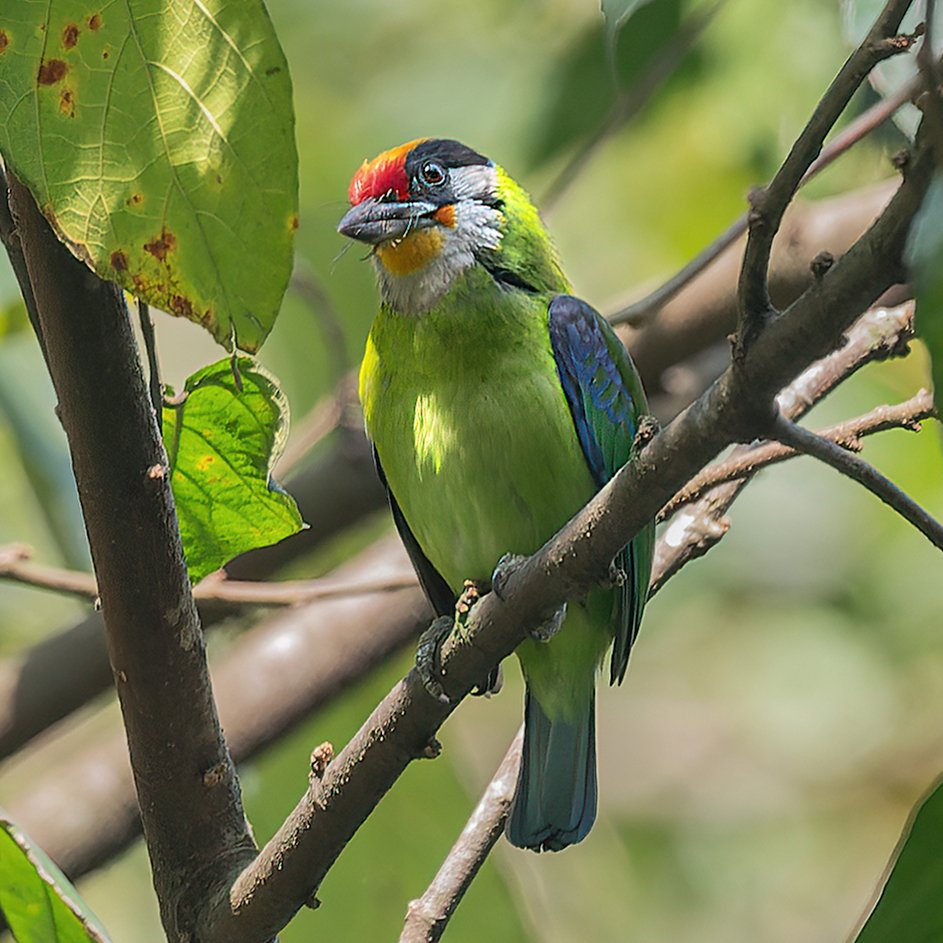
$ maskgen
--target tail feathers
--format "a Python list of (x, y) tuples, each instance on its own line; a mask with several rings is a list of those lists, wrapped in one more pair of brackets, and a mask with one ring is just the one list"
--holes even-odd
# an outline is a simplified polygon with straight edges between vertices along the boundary
[(540, 851), (546, 850), (557, 851), (580, 841), (588, 834), (596, 817), (597, 799), (595, 740), (595, 703), (593, 698), (583, 715), (572, 723), (561, 720), (551, 721), (528, 690), (525, 702), (525, 730), (522, 759), (514, 802), (506, 827), (507, 839), (515, 846)]

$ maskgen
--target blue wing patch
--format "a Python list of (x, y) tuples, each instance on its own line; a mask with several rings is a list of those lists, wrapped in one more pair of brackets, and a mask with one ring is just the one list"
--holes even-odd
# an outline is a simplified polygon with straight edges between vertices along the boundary
[[(589, 305), (574, 296), (558, 295), (550, 302), (548, 313), (549, 336), (560, 382), (573, 419), (578, 439), (593, 478), (600, 489), (631, 456), (639, 419), (646, 408), (641, 382), (625, 349), (605, 320)], [(618, 556), (615, 562), (628, 576), (617, 595), (615, 618), (615, 639), (610, 668), (610, 683), (621, 683), (625, 674), (630, 650), (637, 634), (648, 589), (653, 552), (654, 526), (649, 524)]]

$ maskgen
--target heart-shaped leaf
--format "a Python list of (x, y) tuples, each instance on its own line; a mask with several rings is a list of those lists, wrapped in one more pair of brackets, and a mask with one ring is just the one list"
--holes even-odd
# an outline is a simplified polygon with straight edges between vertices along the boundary
[(177, 398), (178, 405), (163, 408), (163, 431), (170, 462), (171, 480), (190, 579), (195, 583), (241, 553), (275, 543), (305, 527), (294, 500), (271, 480), (270, 469), (282, 450), (288, 429), (288, 405), (274, 378), (248, 358), (238, 358), (238, 379), (228, 358), (201, 369), (186, 381), (184, 393)]
[(297, 224), (297, 170), (290, 80), (285, 59), (261, 0), (125, 0), (121, 3), (81, 0), (18, 0), (4, 3), (0, 26), (0, 154), (28, 187), (63, 241), (99, 274), (165, 311), (201, 323), (225, 347), (256, 351), (270, 331), (291, 273), (293, 234)]

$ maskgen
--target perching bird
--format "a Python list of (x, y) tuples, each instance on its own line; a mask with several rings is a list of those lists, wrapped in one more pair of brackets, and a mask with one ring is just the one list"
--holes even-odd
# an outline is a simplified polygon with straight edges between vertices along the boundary
[[(647, 406), (638, 376), (622, 344), (593, 308), (571, 295), (549, 237), (529, 196), (494, 162), (455, 140), (419, 139), (381, 154), (358, 169), (348, 189), (352, 207), (337, 226), (340, 233), (371, 246), (382, 302), (371, 329), (360, 374), (360, 391), (366, 426), (389, 497), (394, 519), (428, 597), (439, 615), (451, 615), (466, 578), (486, 583), (503, 554), (533, 554), (631, 457), (637, 425)], [(595, 748), (595, 676), (611, 644), (610, 683), (622, 682), (646, 598), (653, 550), (653, 528), (649, 525), (615, 560), (620, 578), (561, 611), (562, 629), (547, 641), (527, 639), (517, 649), (526, 684), (524, 755), (506, 835), (515, 846), (557, 851), (584, 838), (594, 822), (597, 803)]]

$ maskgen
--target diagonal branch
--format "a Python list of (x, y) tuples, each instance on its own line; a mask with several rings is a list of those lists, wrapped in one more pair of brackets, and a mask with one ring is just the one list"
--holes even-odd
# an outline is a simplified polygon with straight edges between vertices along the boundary
[(748, 238), (739, 283), (740, 313), (734, 357), (740, 359), (762, 330), (774, 311), (769, 297), (768, 274), (771, 246), (786, 208), (791, 201), (804, 175), (821, 150), (826, 136), (847, 106), (852, 96), (876, 64), (909, 48), (914, 38), (894, 37), (912, 0), (889, 0), (861, 45), (853, 52), (827, 90), (768, 187), (751, 194), (751, 210), (748, 217)]
[[(868, 362), (905, 354), (913, 329), (913, 304), (906, 304), (894, 309), (871, 308), (849, 329), (845, 345), (810, 366), (776, 397), (780, 413), (792, 419), (798, 419), (839, 384)], [(724, 515), (751, 478), (747, 476), (713, 488), (692, 506), (682, 509), (662, 533), (656, 547), (650, 596), (659, 591), (667, 581), (688, 563), (706, 553), (722, 539), (730, 525)], [(730, 460), (749, 455), (756, 445), (737, 446), (729, 456)]]
[(420, 898), (410, 902), (399, 943), (435, 943), (440, 940), (449, 920), (470, 886), (488, 855), (500, 837), (512, 803), (523, 744), (523, 725), (512, 741), (505, 756), (466, 824), (428, 888)]
[(897, 512), (922, 533), (937, 547), (943, 551), (943, 526), (893, 483), (867, 462), (836, 444), (778, 415), (770, 431), (773, 437), (791, 448), (814, 457), (860, 483)]
[[(707, 268), (748, 230), (749, 213), (745, 212), (714, 240), (666, 281), (644, 297), (616, 311), (607, 319), (614, 325), (624, 324), (637, 327), (646, 323), (653, 317), (687, 285)], [(888, 96), (881, 99), (853, 120), (825, 146), (803, 175), (797, 189), (811, 180), (853, 146), (892, 117), (900, 107), (912, 99), (919, 87), (916, 78)]]
[[(705, 469), (685, 485), (659, 513), (658, 521), (666, 520), (683, 506), (691, 503), (716, 486), (752, 476), (761, 469), (794, 457), (805, 452), (778, 442), (767, 442), (746, 448), (729, 458)], [(897, 428), (918, 431), (920, 422), (936, 415), (932, 395), (926, 390), (921, 390), (914, 397), (900, 404), (879, 406), (860, 416), (834, 425), (817, 433), (818, 437), (830, 441), (847, 450), (859, 451), (862, 437)]]

